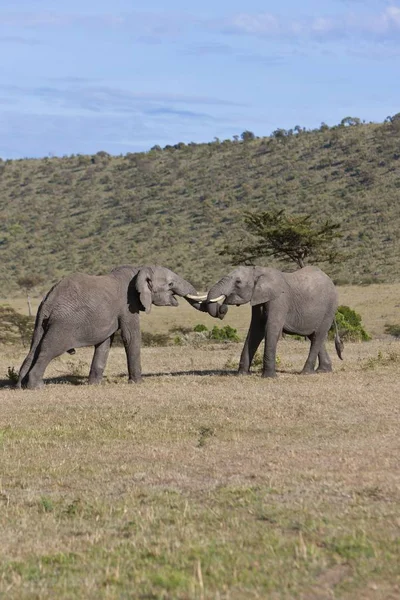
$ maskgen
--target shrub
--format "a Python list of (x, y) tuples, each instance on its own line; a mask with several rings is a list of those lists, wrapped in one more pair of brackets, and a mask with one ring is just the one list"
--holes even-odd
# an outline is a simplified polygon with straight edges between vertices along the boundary
[(6, 376), (8, 380), (12, 384), (14, 385), (17, 384), (19, 376), (19, 374), (15, 367), (11, 367), (9, 366), (7, 370), (7, 374)]
[(34, 328), (35, 319), (34, 317), (21, 314), (14, 310), (11, 306), (5, 305), (0, 306), (0, 343), (9, 344), (14, 344), (20, 342), (25, 346), (29, 345), (31, 340)]
[(393, 336), (397, 338), (400, 338), (400, 324), (386, 324), (385, 327), (385, 333), (386, 333)]
[(218, 341), (227, 341), (238, 342), (241, 340), (237, 334), (237, 330), (228, 325), (223, 327), (214, 326), (209, 335), (210, 339)]
[(194, 332), (198, 332), (199, 333), (208, 331), (208, 328), (203, 324), (197, 324), (193, 329)]
[[(348, 306), (342, 305), (338, 307), (338, 308), (335, 316), (340, 336), (344, 341), (368, 341), (372, 338), (365, 330), (361, 321), (361, 316)], [(333, 323), (329, 332), (329, 339), (333, 339), (335, 334), (335, 328)]]

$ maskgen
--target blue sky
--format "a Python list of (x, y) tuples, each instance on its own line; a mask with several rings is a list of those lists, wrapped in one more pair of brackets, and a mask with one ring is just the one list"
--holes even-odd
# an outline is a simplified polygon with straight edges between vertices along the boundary
[(4, 158), (33, 157), (104, 151), (114, 154), (147, 150), (154, 145), (208, 141), (229, 138), (248, 129), (261, 137), (280, 127), (318, 127), (322, 121), (332, 126), (348, 115), (371, 121), (380, 121), (400, 111), (400, 1), (370, 0), (283, 0), (279, 3), (266, 0), (203, 0), (197, 3), (180, 0), (112, 0), (0, 0), (0, 50), (2, 55), (0, 85), (0, 156)]

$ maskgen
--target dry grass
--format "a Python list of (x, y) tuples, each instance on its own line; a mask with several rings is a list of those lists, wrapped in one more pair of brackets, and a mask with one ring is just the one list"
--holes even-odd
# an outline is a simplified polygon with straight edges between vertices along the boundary
[[(308, 344), (286, 339), (279, 342), (280, 372), (277, 380), (264, 380), (257, 374), (238, 378), (231, 371), (239, 356), (242, 344), (217, 345), (204, 348), (176, 347), (143, 349), (144, 384), (127, 386), (124, 353), (119, 347), (112, 350), (103, 386), (85, 386), (92, 350), (80, 349), (75, 356), (65, 355), (52, 362), (45, 375), (54, 381), (38, 392), (0, 389), (0, 505), (0, 596), (9, 599), (135, 598), (198, 599), (295, 598), (321, 600), (332, 598), (398, 599), (400, 592), (400, 480), (399, 465), (400, 414), (399, 403), (400, 343), (387, 338), (361, 344), (346, 344), (344, 362), (334, 358), (334, 374), (303, 377), (296, 374), (305, 360)], [(204, 315), (184, 310), (157, 310), (145, 319), (170, 327), (176, 315), (182, 325), (187, 317), (201, 323)], [(8, 366), (18, 367), (25, 353), (21, 349), (1, 349), (0, 373), (5, 374)], [(364, 320), (383, 330), (375, 314), (366, 312)], [(246, 308), (229, 312), (240, 316), (239, 329), (246, 324)], [(391, 310), (388, 304), (379, 309), (384, 314)]]

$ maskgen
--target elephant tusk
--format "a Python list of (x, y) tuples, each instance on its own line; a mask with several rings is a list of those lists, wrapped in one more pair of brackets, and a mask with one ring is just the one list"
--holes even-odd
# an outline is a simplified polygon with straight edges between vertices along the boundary
[(196, 295), (188, 294), (184, 297), (192, 300), (196, 300), (200, 302), (206, 300), (207, 298), (207, 294), (203, 295)]
[(226, 298), (226, 296), (224, 295), (222, 295), (216, 298), (209, 299), (208, 302), (213, 303), (222, 301), (220, 302), (223, 302)]

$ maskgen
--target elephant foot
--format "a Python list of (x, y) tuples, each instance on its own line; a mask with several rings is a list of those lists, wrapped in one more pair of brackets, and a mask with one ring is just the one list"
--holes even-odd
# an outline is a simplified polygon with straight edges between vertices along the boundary
[(316, 373), (331, 373), (332, 371), (332, 367), (330, 366), (327, 366), (323, 367), (318, 367), (316, 371)]
[(261, 377), (264, 378), (277, 378), (277, 375), (275, 371), (274, 372), (270, 371), (265, 371), (264, 373), (263, 371)]
[(41, 389), (44, 387), (44, 383), (45, 382), (41, 381), (36, 382), (28, 380), (26, 387), (26, 389), (33, 390)]
[(313, 369), (307, 368), (309, 369), (303, 369), (300, 373), (300, 375), (314, 375), (318, 372)]
[(88, 381), (88, 385), (100, 385), (102, 381), (102, 377), (100, 378), (89, 378)]
[(250, 370), (240, 370), (237, 372), (237, 376), (247, 376), (251, 374)]
[(139, 384), (143, 383), (143, 379), (141, 375), (140, 377), (132, 378), (128, 379), (128, 384)]

